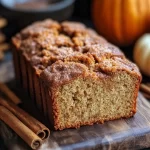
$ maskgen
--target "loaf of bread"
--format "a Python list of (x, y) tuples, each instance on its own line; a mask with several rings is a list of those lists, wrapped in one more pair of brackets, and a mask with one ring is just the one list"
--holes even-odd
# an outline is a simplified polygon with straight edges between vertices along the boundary
[(58, 22), (48, 19), (43, 21), (34, 23), (23, 30), (12, 39), (13, 49), (14, 63), (17, 81), (23, 86), (24, 90), (28, 92), (32, 99), (40, 110), (50, 121), (53, 125), (55, 129), (76, 128), (85, 125), (91, 125), (94, 123), (102, 123), (105, 121), (130, 117), (134, 115), (136, 111), (136, 101), (140, 83), (141, 81), (141, 76), (137, 67), (137, 66), (125, 58), (124, 54), (115, 46), (108, 42), (91, 29), (87, 28), (83, 24), (75, 22), (63, 22), (59, 24)]

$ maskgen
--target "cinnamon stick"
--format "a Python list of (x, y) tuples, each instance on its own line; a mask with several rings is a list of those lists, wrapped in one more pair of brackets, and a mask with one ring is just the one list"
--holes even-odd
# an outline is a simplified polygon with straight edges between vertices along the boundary
[(9, 88), (5, 85), (7, 84), (1, 83), (0, 84), (0, 91), (4, 93), (15, 105), (16, 103), (16, 105), (21, 103), (21, 101)]
[(7, 20), (4, 18), (0, 17), (0, 28), (2, 28), (6, 26), (7, 24)]
[(4, 106), (12, 112), (22, 121), (36, 134), (42, 139), (44, 140), (48, 138), (50, 136), (50, 132), (48, 128), (41, 123), (39, 121), (32, 117), (27, 113), (18, 107), (16, 105), (22, 102), (21, 101), (4, 83), (0, 83), (0, 91), (2, 91), (13, 103), (7, 101), (1, 98), (0, 100), (0, 104), (4, 105)]
[(140, 86), (140, 90), (150, 95), (150, 87), (142, 83)]
[(42, 141), (38, 136), (22, 123), (19, 119), (3, 106), (0, 106), (0, 119), (4, 122), (18, 134), (32, 149), (36, 149), (40, 147), (42, 143)]
[(4, 106), (5, 107), (10, 111), (21, 121), (30, 129), (37, 135), (42, 139), (44, 140), (48, 138), (50, 134), (50, 132), (48, 128), (37, 120), (31, 116), (23, 110), (14, 104), (15, 103), (9, 102), (1, 98), (0, 99), (0, 105)]

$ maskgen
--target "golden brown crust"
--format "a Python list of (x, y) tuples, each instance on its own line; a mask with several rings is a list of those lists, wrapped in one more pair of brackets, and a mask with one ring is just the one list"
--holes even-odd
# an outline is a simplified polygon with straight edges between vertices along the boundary
[[(29, 59), (33, 66), (37, 67), (38, 70), (44, 70), (49, 66), (54, 65), (56, 61), (62, 60), (62, 64), (66, 61), (77, 62), (82, 63), (87, 57), (87, 61), (93, 63), (93, 72), (94, 70), (94, 66), (103, 66), (102, 70), (107, 70), (109, 65), (98, 65), (103, 64), (109, 63), (112, 72), (117, 68), (129, 71), (130, 72), (135, 72), (135, 71), (139, 74), (137, 67), (132, 63), (127, 61), (123, 53), (115, 46), (107, 42), (106, 40), (99, 36), (91, 29), (86, 28), (83, 24), (79, 23), (71, 22), (64, 22), (60, 24), (54, 21), (50, 20), (46, 20), (42, 22), (33, 23), (34, 24), (24, 29), (21, 33), (16, 35), (13, 39), (13, 44), (24, 53), (28, 59)], [(89, 68), (91, 69), (91, 65), (90, 67), (89, 64), (84, 64)]]
[[(137, 78), (139, 82), (136, 83), (136, 87), (134, 95), (135, 99), (135, 103), (132, 114), (124, 117), (132, 116), (136, 111), (136, 100), (140, 82), (141, 82), (141, 76), (138, 69), (136, 65), (127, 60), (122, 52), (115, 46), (106, 41), (105, 39), (99, 36), (96, 32), (80, 23), (72, 22), (64, 22), (59, 24), (58, 22), (49, 19), (42, 22), (37, 22), (28, 27), (23, 30), (12, 39), (13, 44), (16, 48), (16, 52), (23, 56), (25, 58), (27, 65), (27, 71), (30, 93), (34, 99), (36, 97), (36, 103), (41, 106), (45, 114), (48, 114), (49, 118), (54, 124), (56, 129), (63, 129), (63, 127), (59, 126), (58, 117), (59, 110), (55, 101), (56, 97), (56, 92), (58, 88), (62, 85), (70, 82), (80, 76), (85, 77), (90, 76), (94, 78), (101, 78), (105, 79), (120, 71), (124, 71), (133, 76)], [(94, 120), (90, 122), (73, 124), (73, 126), (68, 124), (66, 127), (68, 128), (73, 127), (78, 127), (82, 125), (92, 124), (96, 122), (102, 122), (106, 120)], [(40, 94), (37, 99), (36, 93), (38, 89), (47, 87), (47, 91), (43, 90), (38, 92)], [(46, 111), (46, 106), (43, 99), (46, 99), (46, 103), (52, 107), (47, 113)], [(34, 77), (35, 75), (37, 80), (31, 81)], [(34, 89), (35, 87), (35, 93), (32, 95)], [(110, 120), (116, 119), (118, 118), (110, 118)], [(38, 82), (38, 88), (36, 88)], [(119, 118), (123, 116), (118, 116)], [(16, 53), (14, 56), (16, 57)], [(29, 82), (33, 82), (32, 84)], [(43, 85), (42, 87), (41, 82)]]

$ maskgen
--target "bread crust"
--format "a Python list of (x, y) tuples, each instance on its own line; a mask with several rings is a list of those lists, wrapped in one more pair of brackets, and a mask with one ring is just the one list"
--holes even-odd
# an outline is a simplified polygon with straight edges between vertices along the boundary
[(136, 101), (141, 80), (141, 75), (136, 65), (129, 61), (120, 50), (119, 48), (107, 42), (104, 38), (99, 36), (95, 31), (84, 26), (83, 24), (74, 22), (64, 22), (60, 24), (57, 22), (49, 19), (44, 21), (35, 23), (28, 27), (23, 30), (12, 39), (13, 47), (13, 51), (14, 61), (16, 76), (17, 81), (21, 82), (24, 89), (28, 89), (29, 94), (36, 104), (37, 106), (51, 122), (55, 128), (61, 130), (65, 128), (76, 128), (82, 125), (90, 125), (94, 123), (102, 123), (109, 119), (94, 119), (88, 122), (80, 122), (73, 124), (66, 123), (65, 127), (61, 126), (58, 118), (59, 110), (56, 99), (57, 99), (57, 92), (60, 87), (73, 81), (79, 77), (86, 78), (88, 77), (94, 80), (99, 79), (107, 80), (107, 78), (111, 78), (115, 73), (121, 72), (125, 72), (136, 78), (137, 82), (135, 83), (134, 100), (134, 106), (132, 111), (130, 115), (124, 116), (120, 116), (113, 118), (108, 118), (111, 120), (122, 118), (122, 117), (127, 118), (133, 116), (136, 112)]

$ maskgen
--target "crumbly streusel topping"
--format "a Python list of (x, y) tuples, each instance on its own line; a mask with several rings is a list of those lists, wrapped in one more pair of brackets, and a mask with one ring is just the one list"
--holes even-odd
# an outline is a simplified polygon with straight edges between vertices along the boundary
[[(117, 47), (113, 45), (108, 42), (94, 31), (88, 28), (84, 25), (80, 23), (74, 22), (63, 22), (59, 24), (58, 22), (49, 19), (44, 21), (34, 23), (23, 30), (12, 39), (17, 48), (23, 52), (30, 61), (34, 67), (41, 71), (43, 70), (52, 74), (52, 68), (55, 68), (58, 64), (64, 67), (66, 66), (65, 73), (67, 72), (69, 73), (71, 65), (77, 69), (73, 69), (74, 73), (79, 71), (76, 66), (82, 70), (87, 70), (91, 72), (97, 72), (110, 73), (114, 72), (119, 69), (120, 70), (126, 70), (130, 72), (134, 71), (138, 73), (137, 67), (132, 63), (127, 60), (122, 52)], [(53, 74), (61, 73), (61, 70), (56, 70)], [(67, 70), (68, 67), (68, 71)]]

